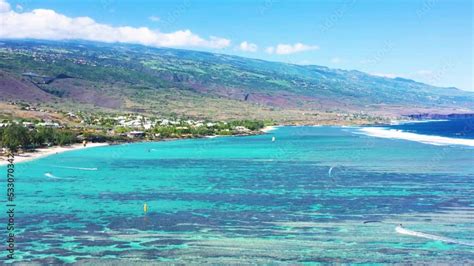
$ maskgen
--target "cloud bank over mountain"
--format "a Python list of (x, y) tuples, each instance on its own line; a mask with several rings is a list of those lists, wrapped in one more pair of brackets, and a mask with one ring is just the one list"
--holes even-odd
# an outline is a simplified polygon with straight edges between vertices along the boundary
[(196, 47), (216, 49), (220, 49), (228, 47), (231, 42), (229, 39), (213, 36), (204, 38), (194, 33), (187, 29), (166, 33), (146, 27), (135, 27), (125, 26), (115, 27), (110, 25), (98, 23), (93, 19), (89, 17), (69, 17), (49, 9), (35, 9), (29, 12), (18, 12), (12, 9), (9, 3), (3, 0), (0, 0), (0, 38), (11, 38), (16, 39), (27, 38), (38, 39), (61, 40), (79, 39), (92, 41), (130, 43), (139, 44), (156, 47)]

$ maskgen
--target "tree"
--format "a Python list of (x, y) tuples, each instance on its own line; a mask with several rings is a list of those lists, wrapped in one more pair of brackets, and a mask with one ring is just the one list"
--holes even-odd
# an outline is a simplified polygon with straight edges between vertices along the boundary
[(42, 146), (45, 142), (41, 135), (36, 131), (35, 131), (30, 134), (30, 136), (32, 145), (36, 148), (37, 147)]
[(68, 145), (76, 142), (77, 138), (76, 137), (72, 132), (66, 131), (60, 131), (55, 134), (55, 143), (62, 146), (64, 145)]
[(2, 127), (0, 127), (0, 147), (4, 147), (2, 138), (3, 136), (4, 128)]
[(230, 122), (231, 127), (239, 126), (243, 126), (253, 131), (259, 130), (260, 129), (264, 127), (265, 125), (263, 121), (253, 120), (239, 120)]
[(2, 146), (7, 148), (11, 151), (13, 152), (17, 151), (20, 147), (24, 148), (31, 144), (29, 133), (27, 129), (19, 125), (13, 124), (7, 127), (3, 130), (2, 137)]
[(41, 146), (46, 143), (53, 143), (55, 139), (55, 132), (52, 128), (40, 127), (38, 129), (31, 134), (32, 142), (35, 146)]

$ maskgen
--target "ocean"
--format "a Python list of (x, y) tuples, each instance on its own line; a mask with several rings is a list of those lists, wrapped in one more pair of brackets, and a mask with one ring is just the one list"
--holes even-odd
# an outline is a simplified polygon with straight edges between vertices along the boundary
[(446, 137), (457, 138), (461, 138), (474, 139), (474, 118), (460, 118), (458, 119), (436, 120), (421, 121), (408, 123), (404, 123), (390, 126), (390, 128), (402, 130), (407, 132), (411, 132), (421, 134), (434, 135)]
[[(153, 262), (226, 264), (233, 263), (448, 263), (453, 264), (474, 263), (474, 149), (472, 133), (462, 134), (448, 125), (462, 121), (433, 121), (376, 127), (280, 127), (264, 135), (137, 143), (93, 148), (68, 152), (16, 165), (16, 261), (33, 261), (41, 263), (83, 262), (87, 263), (112, 262), (147, 264)], [(1, 236), (6, 234), (5, 226), (0, 226)], [(6, 188), (0, 194), (4, 205)], [(0, 186), (7, 187), (4, 178)]]

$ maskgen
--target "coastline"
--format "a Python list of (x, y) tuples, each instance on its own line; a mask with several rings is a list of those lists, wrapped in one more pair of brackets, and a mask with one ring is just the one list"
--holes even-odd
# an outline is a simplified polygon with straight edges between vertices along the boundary
[[(78, 143), (68, 146), (56, 146), (36, 149), (35, 151), (18, 154), (15, 155), (15, 163), (20, 163), (34, 160), (52, 155), (66, 152), (70, 151), (102, 146), (115, 145), (111, 143), (88, 143), (85, 148), (82, 143)], [(259, 131), (265, 134), (270, 131), (274, 130), (279, 126), (266, 126)], [(0, 167), (9, 164), (6, 160), (5, 156), (0, 156)], [(181, 139), (183, 138), (174, 138), (170, 139), (163, 139), (158, 141), (172, 141)], [(205, 136), (205, 138), (215, 138), (220, 136)]]
[(280, 127), (279, 125), (275, 125), (273, 126), (266, 126), (260, 130), (261, 132), (266, 133), (270, 132), (271, 131), (275, 130), (279, 127)]
[[(34, 152), (29, 152), (15, 155), (14, 163), (20, 163), (34, 160), (52, 155), (66, 152), (76, 150), (84, 149), (110, 145), (107, 143), (88, 143), (86, 147), (83, 146), (83, 144), (76, 144), (69, 146), (56, 146), (45, 148), (36, 149)], [(1, 156), (0, 167), (8, 164), (4, 156)]]
[[(44, 148), (37, 149), (32, 152), (28, 152), (15, 155), (15, 163), (20, 163), (30, 161), (49, 156), (70, 151), (90, 148), (110, 145), (114, 145), (114, 143), (103, 142), (105, 143), (88, 143), (86, 147), (79, 143), (68, 146), (56, 146)], [(271, 126), (266, 126), (258, 131), (257, 131), (252, 134), (246, 134), (242, 136), (245, 136), (263, 134), (267, 134), (285, 125), (273, 125)], [(0, 156), (0, 167), (9, 164), (6, 160), (5, 156)], [(181, 139), (183, 138), (173, 138), (169, 139), (163, 139), (157, 141), (172, 141)], [(206, 136), (203, 138), (215, 138), (221, 136)]]

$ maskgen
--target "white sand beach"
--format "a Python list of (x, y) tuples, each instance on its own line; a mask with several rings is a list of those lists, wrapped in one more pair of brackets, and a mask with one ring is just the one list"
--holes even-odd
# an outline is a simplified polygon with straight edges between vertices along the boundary
[(261, 131), (265, 133), (267, 133), (271, 131), (275, 130), (280, 126), (267, 126), (261, 129)]
[[(76, 144), (69, 146), (53, 146), (53, 147), (37, 149), (37, 150), (33, 152), (23, 153), (15, 156), (14, 163), (19, 163), (34, 160), (40, 158), (45, 157), (56, 154), (65, 152), (70, 151), (89, 148), (110, 145), (107, 143), (88, 143), (85, 148), (82, 144)], [(0, 166), (8, 164), (5, 157), (1, 155), (0, 160)]]

